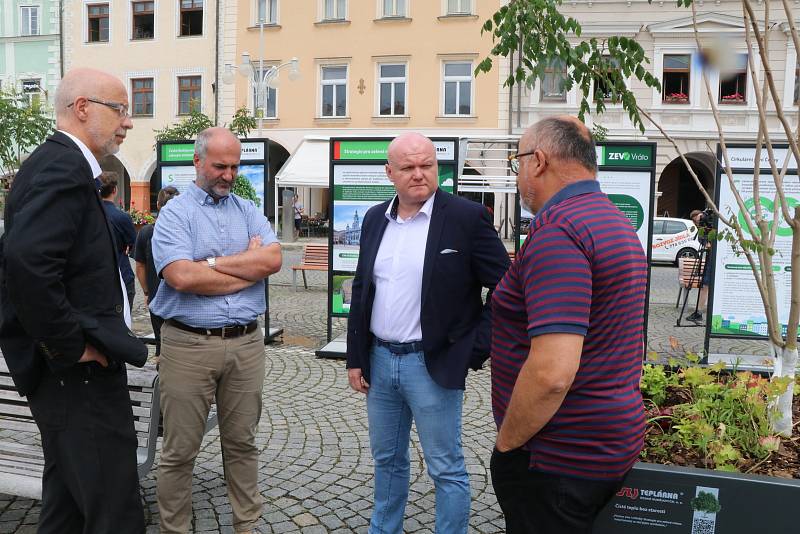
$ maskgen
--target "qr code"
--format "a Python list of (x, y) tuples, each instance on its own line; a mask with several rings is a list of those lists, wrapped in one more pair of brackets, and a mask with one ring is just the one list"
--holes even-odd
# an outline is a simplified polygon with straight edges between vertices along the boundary
[(691, 534), (715, 534), (715, 529), (716, 521), (702, 518), (697, 518), (697, 517), (693, 519)]

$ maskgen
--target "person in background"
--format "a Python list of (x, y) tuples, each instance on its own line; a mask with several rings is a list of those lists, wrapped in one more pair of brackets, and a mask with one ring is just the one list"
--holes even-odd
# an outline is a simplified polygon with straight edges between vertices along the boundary
[(300, 201), (298, 196), (296, 193), (293, 197), (293, 204), (294, 222), (295, 232), (298, 237), (300, 232), (301, 225), (304, 207)]
[(703, 260), (701, 265), (702, 273), (700, 273), (702, 281), (698, 296), (697, 307), (694, 312), (686, 317), (686, 319), (697, 323), (703, 322), (703, 315), (707, 308), (708, 296), (710, 280), (710, 270), (708, 267), (711, 247), (708, 236), (708, 232), (712, 229), (707, 212), (699, 210), (693, 210), (690, 215), (691, 219), (698, 228), (697, 238), (703, 250), (700, 256)]
[[(136, 263), (136, 276), (144, 293), (145, 304), (149, 307), (149, 302), (156, 297), (160, 280), (156, 271), (152, 253), (152, 240), (154, 224), (149, 224), (141, 228), (137, 236), (134, 253), (134, 259)], [(156, 344), (156, 357), (160, 356), (161, 339), (160, 330), (164, 319), (150, 311), (150, 317)], [(166, 186), (158, 194), (156, 208), (160, 211), (166, 204), (170, 200), (180, 193), (174, 186)]]
[(128, 306), (132, 309), (135, 292), (135, 278), (128, 255), (134, 247), (136, 239), (136, 232), (130, 215), (119, 208), (114, 201), (118, 191), (118, 173), (105, 170), (98, 178), (100, 185), (99, 191), (108, 220), (111, 226), (117, 252), (119, 268), (125, 285), (128, 298)]

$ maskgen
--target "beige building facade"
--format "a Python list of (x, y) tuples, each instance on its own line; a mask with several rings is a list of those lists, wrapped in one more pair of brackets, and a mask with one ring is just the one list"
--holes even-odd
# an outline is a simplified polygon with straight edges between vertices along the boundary
[[(662, 82), (664, 89), (660, 92), (646, 87), (634, 79), (629, 82), (638, 100), (679, 144), (706, 185), (713, 189), (717, 133), (708, 96), (703, 85), (700, 55), (695, 41), (690, 10), (676, 7), (674, 2), (648, 2), (644, 0), (576, 0), (562, 4), (561, 13), (580, 21), (584, 38), (596, 37), (599, 41), (613, 35), (632, 37), (642, 45), (651, 61), (649, 68)], [(712, 96), (718, 104), (726, 137), (729, 142), (754, 143), (758, 127), (758, 117), (752, 81), (747, 63), (747, 48), (741, 1), (718, 0), (711, 2), (697, 1), (699, 34), (704, 48), (709, 47), (727, 56), (726, 70), (709, 69)], [(678, 153), (650, 123), (643, 135), (634, 127), (620, 105), (609, 105), (604, 115), (587, 118), (587, 123), (598, 123), (609, 130), (609, 138), (657, 141), (657, 215), (687, 217), (691, 210), (705, 208), (705, 202), (678, 157)], [(513, 98), (513, 131), (519, 135), (527, 125), (548, 115), (562, 113), (577, 114), (579, 102), (577, 90), (565, 91), (561, 88), (559, 69), (552, 69), (544, 81), (531, 91), (523, 90)], [(775, 81), (781, 93), (782, 106), (794, 126), (797, 120), (798, 83), (797, 58), (781, 6), (773, 2), (773, 22), (766, 31), (769, 41), (769, 59)], [(782, 138), (783, 131), (778, 124), (775, 111), (771, 110), (768, 121), (775, 140)], [(759, 80), (763, 80), (764, 72), (757, 50), (752, 50)], [(755, 3), (759, 16), (763, 16), (762, 3)]]
[(131, 202), (139, 209), (149, 209), (151, 202), (150, 181), (156, 166), (154, 130), (174, 123), (187, 115), (194, 106), (213, 118), (217, 115), (217, 31), (220, 14), (215, 0), (65, 0), (64, 5), (64, 56), (66, 69), (78, 67), (93, 67), (108, 71), (119, 77), (128, 87), (133, 128), (118, 154), (100, 163), (107, 170), (115, 170), (125, 177), (125, 204)]
[[(295, 153), (288, 166), (269, 184), (273, 191), (284, 186), (298, 191), (308, 215), (327, 215), (327, 138), (334, 136), (394, 136), (409, 129), (435, 136), (476, 136), (508, 133), (508, 92), (501, 87), (499, 68), (474, 77), (475, 66), (491, 51), (491, 35), (481, 35), (481, 25), (502, 5), (499, 0), (240, 0), (226, 3), (221, 69), (233, 83), (221, 85), (220, 117), (228, 117), (240, 106), (257, 109), (257, 89), (252, 80), (240, 74), (243, 53), (257, 73), (262, 58), (265, 69), (285, 65), (277, 71), (278, 88), (266, 90), (262, 109), (261, 134), (275, 143), (269, 154), (274, 160), (273, 170)], [(290, 61), (296, 57), (300, 76), (292, 80)]]

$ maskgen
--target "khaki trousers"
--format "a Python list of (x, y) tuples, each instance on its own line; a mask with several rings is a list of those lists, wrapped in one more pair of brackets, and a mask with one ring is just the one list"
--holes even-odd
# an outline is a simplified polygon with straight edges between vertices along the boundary
[(162, 347), (159, 371), (160, 379), (160, 395), (163, 418), (164, 436), (157, 480), (157, 495), (160, 512), (160, 527), (163, 534), (184, 534), (189, 532), (192, 516), (192, 473), (195, 459), (199, 451), (211, 402), (216, 398), (226, 483), (232, 509), (234, 530), (238, 532), (249, 531), (261, 514), (262, 499), (258, 489), (258, 450), (254, 441), (262, 408), (261, 399), (265, 370), (263, 335), (260, 329), (239, 337), (226, 339), (183, 331), (165, 323), (161, 331)]

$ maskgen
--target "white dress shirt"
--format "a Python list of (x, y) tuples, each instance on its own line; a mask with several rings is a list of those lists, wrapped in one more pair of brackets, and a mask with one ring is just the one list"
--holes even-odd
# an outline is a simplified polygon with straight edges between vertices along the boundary
[(377, 337), (385, 341), (398, 342), (418, 341), (422, 339), (421, 322), (420, 323), (422, 279), (427, 238), (435, 195), (432, 195), (416, 214), (404, 220), (399, 215), (392, 217), (393, 208), (398, 201), (397, 197), (391, 202), (385, 214), (388, 223), (376, 256), (373, 271), (373, 279), (376, 288), (371, 317), (370, 330)]
[[(95, 157), (85, 144), (78, 138), (68, 132), (59, 129), (58, 131), (70, 138), (79, 148), (90, 166), (94, 179), (98, 178), (103, 171)], [(123, 299), (124, 318), (125, 322), (129, 329), (132, 327), (132, 322), (130, 306), (128, 300), (126, 287), (120, 271), (119, 276)]]

